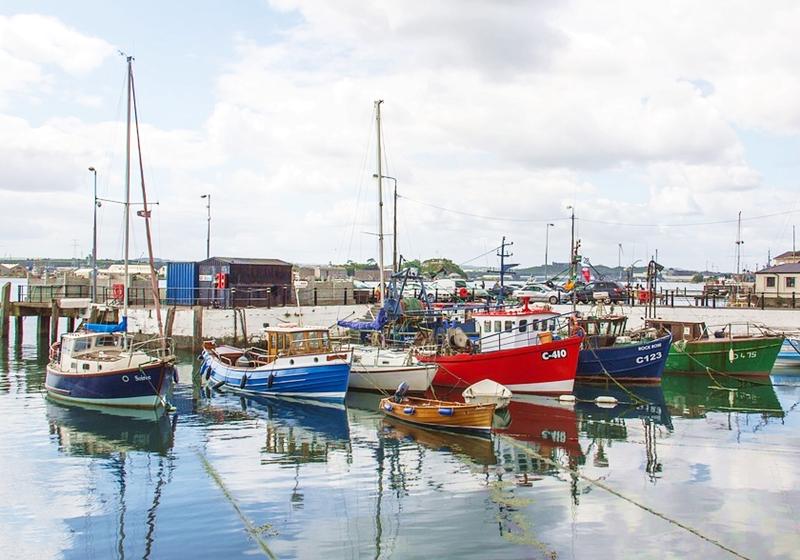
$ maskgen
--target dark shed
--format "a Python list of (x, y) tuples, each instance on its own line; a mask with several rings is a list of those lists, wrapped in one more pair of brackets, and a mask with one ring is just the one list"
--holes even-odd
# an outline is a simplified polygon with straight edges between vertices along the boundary
[(208, 306), (233, 307), (269, 307), (277, 305), (289, 305), (295, 303), (294, 294), (292, 287), (292, 265), (282, 260), (273, 259), (213, 257), (208, 259), (198, 262), (199, 294), (199, 304)]

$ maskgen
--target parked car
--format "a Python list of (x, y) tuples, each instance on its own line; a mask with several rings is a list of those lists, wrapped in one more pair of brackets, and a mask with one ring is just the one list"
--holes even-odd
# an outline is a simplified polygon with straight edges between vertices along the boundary
[(555, 289), (549, 287), (543, 284), (535, 283), (527, 284), (520, 289), (513, 291), (513, 297), (519, 300), (523, 298), (527, 298), (532, 301), (546, 302), (552, 304), (556, 304), (561, 302), (561, 292)]
[(594, 293), (607, 293), (608, 297), (605, 298), (605, 302), (618, 302), (625, 299), (625, 290), (621, 285), (615, 282), (605, 281), (595, 281), (588, 284), (583, 287), (572, 291), (576, 301), (584, 303), (590, 303), (595, 301)]

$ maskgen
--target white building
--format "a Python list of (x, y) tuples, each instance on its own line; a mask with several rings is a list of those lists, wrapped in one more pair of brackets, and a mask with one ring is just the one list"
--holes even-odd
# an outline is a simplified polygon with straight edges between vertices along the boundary
[(794, 262), (792, 263), (780, 264), (758, 271), (756, 275), (755, 293), (759, 296), (763, 295), (767, 301), (771, 300), (775, 302), (779, 300), (783, 300), (788, 303), (794, 298), (800, 305), (800, 262)]

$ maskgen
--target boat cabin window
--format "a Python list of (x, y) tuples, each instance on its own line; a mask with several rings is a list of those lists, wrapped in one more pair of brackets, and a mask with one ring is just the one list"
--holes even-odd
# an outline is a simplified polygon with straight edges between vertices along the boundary
[(315, 331), (311, 332), (307, 332), (308, 350), (314, 352), (326, 351), (328, 347), (328, 333), (324, 331)]
[(490, 321), (484, 321), (484, 331), (487, 333), (491, 333), (492, 331), (491, 324), (493, 323)]
[(502, 328), (502, 322), (500, 321), (494, 321), (494, 331), (498, 333), (501, 332)]
[(527, 330), (527, 320), (525, 319), (521, 319), (519, 323), (519, 332), (526, 332)]
[(98, 337), (95, 341), (95, 346), (100, 347), (116, 347), (116, 341), (115, 337), (111, 336), (104, 336)]
[(512, 321), (505, 321), (505, 331), (511, 331), (514, 327), (514, 322)]
[(74, 340), (72, 346), (72, 352), (74, 353), (81, 352), (87, 350), (90, 346), (90, 339), (86, 338), (80, 338)]

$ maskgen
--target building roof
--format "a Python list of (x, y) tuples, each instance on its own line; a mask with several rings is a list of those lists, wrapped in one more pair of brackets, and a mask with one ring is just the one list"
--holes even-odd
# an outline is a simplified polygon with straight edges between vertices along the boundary
[(291, 263), (286, 262), (279, 259), (248, 258), (225, 257), (213, 257), (200, 262), (203, 263), (214, 260), (223, 262), (228, 264), (257, 265), (268, 265), (291, 266)]
[(789, 263), (787, 264), (783, 264), (770, 267), (761, 270), (755, 273), (757, 274), (770, 274), (793, 273), (800, 273), (800, 263)]
[(773, 257), (774, 259), (791, 258), (800, 258), (800, 251), (787, 251), (775, 257)]

